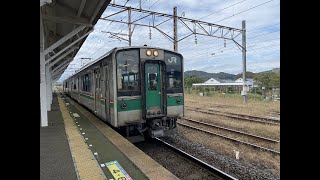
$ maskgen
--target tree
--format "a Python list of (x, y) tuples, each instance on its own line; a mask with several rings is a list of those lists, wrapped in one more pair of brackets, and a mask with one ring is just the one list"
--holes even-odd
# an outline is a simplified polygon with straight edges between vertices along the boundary
[[(248, 71), (245, 73), (246, 77), (247, 78), (252, 78), (256, 75), (252, 72)], [(238, 74), (236, 75), (236, 79), (244, 77), (243, 76), (241, 72), (240, 74)]]
[(186, 76), (184, 79), (184, 83), (185, 87), (189, 88), (193, 86), (191, 85), (194, 83), (203, 83), (205, 80), (203, 78), (193, 75), (191, 76)]
[(258, 73), (260, 74), (255, 74), (254, 76), (254, 80), (261, 83), (261, 86), (268, 88), (266, 89), (279, 88), (280, 86), (280, 75), (276, 73)]

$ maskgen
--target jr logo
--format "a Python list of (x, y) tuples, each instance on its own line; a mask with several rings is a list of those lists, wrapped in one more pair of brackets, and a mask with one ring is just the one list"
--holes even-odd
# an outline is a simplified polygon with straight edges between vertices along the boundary
[(171, 63), (177, 63), (177, 61), (176, 57), (170, 57), (172, 58), (168, 59), (168, 62)]

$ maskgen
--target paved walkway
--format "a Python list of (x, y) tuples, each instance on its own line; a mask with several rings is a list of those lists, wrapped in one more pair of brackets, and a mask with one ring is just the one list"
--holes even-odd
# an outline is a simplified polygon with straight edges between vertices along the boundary
[(72, 159), (70, 150), (65, 131), (63, 119), (60, 111), (58, 102), (56, 94), (54, 92), (53, 97), (52, 110), (48, 112), (48, 121), (49, 127), (40, 127), (40, 180), (57, 180), (55, 179), (64, 180), (77, 180), (77, 177)]

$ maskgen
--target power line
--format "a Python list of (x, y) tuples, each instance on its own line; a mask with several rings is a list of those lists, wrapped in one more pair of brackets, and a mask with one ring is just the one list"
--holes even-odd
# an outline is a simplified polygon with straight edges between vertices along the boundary
[[(222, 19), (218, 21), (217, 22), (227, 19), (242, 13), (250, 10), (260, 6), (262, 5), (270, 2), (274, 0), (269, 0), (271, 1), (268, 1), (258, 5), (245, 10), (233, 15), (226, 18)], [(199, 20), (205, 17), (211, 16), (212, 15), (218, 12), (222, 12), (220, 11), (227, 9), (236, 5), (245, 1), (247, 0), (243, 0), (227, 7), (217, 11), (208, 15), (204, 16), (200, 18), (199, 19)], [(177, 27), (180, 28), (184, 26), (182, 26)], [(169, 31), (170, 32), (173, 30)]]
[[(224, 8), (217, 11), (208, 15), (204, 16), (199, 18), (198, 20), (202, 19), (206, 17), (208, 17), (214, 14), (222, 11), (229, 8), (241, 3), (245, 1), (246, 1), (248, 0), (243, 0), (241, 1), (236, 3)], [(182, 26), (177, 27), (180, 28), (184, 26)], [(172, 31), (173, 30), (169, 31), (168, 33)]]
[(246, 39), (251, 39), (257, 37), (263, 36), (269, 34), (276, 33), (274, 32), (279, 32), (281, 30), (276, 30), (278, 31), (274, 31), (262, 34), (255, 36), (253, 36)]
[[(90, 49), (87, 51), (90, 51), (97, 46), (98, 43), (94, 43)], [(112, 20), (107, 27), (104, 29), (107, 30), (113, 22)], [(108, 34), (106, 34), (101, 35), (103, 36), (104, 39), (107, 35)], [(90, 56), (94, 55), (97, 51), (96, 50), (93, 54), (92, 52)], [(129, 1), (130, 0), (127, 0), (124, 5), (125, 6)], [(102, 39), (103, 38), (99, 38), (98, 41), (100, 42)], [(126, 18), (126, 16), (120, 20), (121, 21)], [(110, 42), (112, 41), (108, 41), (108, 42), (103, 45), (105, 45)], [(145, 0), (143, 4), (142, 2), (143, 5), (147, 0)], [(101, 49), (100, 47), (99, 51)]]
[[(237, 53), (241, 53), (238, 51), (232, 51), (230, 52), (229, 50), (228, 54), (220, 54), (212, 56), (210, 56), (212, 55), (208, 56), (208, 54), (197, 55), (186, 57), (185, 56), (186, 61), (188, 59), (194, 59), (194, 57), (197, 57), (197, 60), (193, 61), (196, 62), (203, 59), (200, 58), (206, 57), (211, 57), (213, 58), (223, 56), (229, 56)], [(270, 47), (275, 47), (281, 45), (279, 44), (271, 44), (273, 45), (269, 45), (265, 46), (252, 49), (246, 51), (251, 52), (252, 52), (257, 49), (260, 49), (265, 48), (263, 49)], [(225, 61), (228, 59), (222, 59)]]
[(266, 26), (254, 29), (247, 31), (248, 32), (254, 31), (259, 29), (263, 29), (269, 27), (275, 26), (280, 24), (281, 23), (277, 23), (275, 24)]
[[(161, 0), (158, 0), (150, 6), (147, 10), (148, 10), (154, 5), (160, 1)], [(124, 28), (118, 33), (120, 33), (126, 28)], [(140, 17), (143, 15), (141, 15), (139, 16), (138, 17), (136, 20)], [(147, 0), (143, 3), (141, 4), (143, 5)], [(140, 6), (138, 5), (136, 8), (137, 8)], [(132, 18), (133, 20), (133, 15)], [(134, 19), (133, 21), (135, 21)]]
[[(87, 51), (90, 51), (97, 46), (98, 43), (94, 43), (90, 49)], [(113, 22), (112, 20), (107, 27), (104, 29), (107, 30)], [(103, 36), (104, 39), (107, 35), (108, 34), (106, 34), (101, 35)], [(99, 41), (99, 42), (103, 39), (101, 38), (97, 40)], [(126, 5), (129, 0), (127, 0), (125, 4), (123, 5)], [(126, 18), (126, 16), (122, 19), (121, 20), (121, 21)], [(104, 45), (110, 42), (109, 40), (108, 42), (104, 44)], [(95, 53), (91, 53), (91, 55), (89, 56), (91, 56)], [(95, 52), (97, 52), (96, 50)]]
[(129, 1), (130, 0), (127, 0), (124, 5), (125, 6)]
[[(251, 39), (262, 36), (269, 34), (276, 33), (274, 32), (279, 32), (280, 30), (276, 31), (274, 31), (262, 34), (260, 34), (256, 36), (254, 36), (247, 38), (248, 39), (246, 40)], [(213, 40), (210, 39), (206, 41), (201, 42), (204, 43), (205, 43)], [(189, 46), (189, 48), (196, 46), (196, 44), (191, 45), (193, 46)], [(221, 46), (219, 45), (217, 46), (213, 46), (216, 47)], [(184, 46), (180, 47), (183, 48), (184, 48)], [(162, 42), (161, 44), (163, 44)]]
[[(157, 0), (156, 2), (151, 5), (148, 9), (149, 9), (154, 5), (160, 1), (161, 0)], [(90, 55), (92, 56), (93, 55), (100, 50), (101, 50), (102, 47), (100, 48)], [(125, 26), (120, 32), (117, 33), (120, 34), (124, 29), (125, 31)], [(147, 1), (145, 0), (143, 4), (142, 2), (142, 5)], [(138, 4), (138, 6), (136, 8), (140, 6)], [(121, 21), (124, 19), (125, 19), (124, 17)], [(138, 19), (140, 17), (139, 15)], [(104, 46), (106, 44), (105, 42)], [(126, 17), (126, 16), (125, 15), (125, 17)], [(110, 42), (110, 41), (109, 40), (109, 42)]]
[[(220, 49), (212, 50), (208, 51), (208, 48), (205, 48), (201, 50), (196, 52), (183, 53), (183, 56), (188, 56), (188, 54), (191, 54), (196, 53), (193, 55), (191, 55), (191, 57), (195, 57), (200, 56), (197, 54), (201, 53), (199, 54), (207, 54), (205, 55), (212, 54), (210, 55), (214, 54), (214, 56), (221, 55), (226, 55), (224, 54), (230, 51), (230, 50), (234, 50), (234, 48), (229, 48), (225, 49), (221, 48)], [(259, 41), (261, 42), (257, 42), (246, 44), (248, 45), (247, 50), (250, 50), (250, 48), (256, 46), (256, 45), (264, 43), (263, 41)], [(277, 38), (276, 39), (272, 39), (272, 40), (276, 40), (281, 38)], [(240, 53), (240, 51), (236, 51), (234, 52)], [(272, 43), (271, 41), (268, 43)], [(224, 49), (223, 50), (223, 51), (220, 50)], [(211, 50), (211, 47), (210, 48)]]
[[(159, 0), (158, 0), (150, 6), (149, 9), (155, 5), (155, 4), (159, 2)], [(269, 0), (271, 1), (265, 2), (263, 3), (257, 6), (255, 6), (257, 7), (272, 1), (273, 0)], [(243, 12), (247, 11), (251, 9), (255, 8), (255, 7), (251, 7), (253, 8), (250, 8), (244, 11)], [(235, 4), (238, 4), (247, 0), (243, 0), (237, 3)], [(102, 47), (97, 50), (97, 51), (92, 54), (93, 55), (99, 50), (102, 48)], [(120, 33), (124, 30), (122, 30), (118, 33)], [(225, 8), (223, 9), (225, 9), (229, 8), (227, 7)], [(143, 1), (146, 2), (146, 1), (147, 0)], [(127, 0), (126, 4), (128, 2)], [(213, 13), (212, 13), (210, 14), (215, 14)], [(109, 25), (108, 28), (110, 25), (109, 23)], [(265, 35), (264, 33), (263, 35)], [(260, 36), (262, 36), (261, 34)], [(111, 42), (110, 40), (109, 42)]]
[[(216, 45), (218, 46), (209, 47), (210, 50), (208, 52), (208, 47), (205, 47), (201, 49), (199, 49), (195, 52), (190, 51), (192, 52), (183, 53), (184, 56), (189, 54), (198, 53), (209, 53), (210, 51), (210, 54), (216, 52), (214, 53), (218, 53), (222, 51), (223, 52), (225, 52), (229, 50), (232, 50), (236, 47), (224, 48), (224, 47), (217, 49), (213, 49), (212, 51), (212, 48), (220, 46), (221, 45)], [(273, 40), (277, 40), (281, 38), (273, 38), (275, 39), (270, 39), (262, 41), (259, 41), (246, 44), (250, 47), (247, 47), (247, 49), (255, 45), (267, 42), (269, 42), (269, 43), (273, 41)]]
[[(269, 0), (271, 1), (265, 2), (254, 7), (252, 7), (246, 10), (239, 13), (237, 14), (240, 14), (241, 13), (249, 10), (257, 7), (272, 1), (273, 0)], [(225, 9), (229, 8), (235, 5), (243, 2), (247, 0), (243, 0), (239, 2), (225, 8), (224, 9)], [(160, 0), (157, 1), (150, 6), (149, 9), (155, 4)], [(206, 16), (210, 16), (210, 14), (208, 15)], [(223, 9), (221, 10), (220, 11), (224, 10)], [(140, 14), (139, 18), (141, 16)], [(122, 31), (123, 30), (119, 31), (122, 32)], [(212, 13), (211, 14), (215, 14), (213, 13)]]
[[(97, 52), (105, 45), (110, 42), (112, 41), (107, 41), (109, 42), (104, 43), (102, 47), (98, 49), (93, 53), (92, 52), (90, 56), (92, 56)], [(95, 48), (97, 44), (96, 42), (91, 49), (90, 47), (90, 52), (93, 48), (94, 46)], [(114, 22), (112, 21), (111, 21), (107, 28), (104, 30), (107, 30), (109, 26)], [(126, 17), (126, 16), (120, 20), (121, 21), (125, 19)], [(129, 0), (127, 0), (124, 5), (125, 6)], [(107, 35), (108, 34), (104, 34), (103, 37), (106, 37)], [(103, 39), (101, 38), (98, 40), (100, 41)], [(119, 32), (120, 34), (123, 30)]]
[(272, 47), (279, 46), (281, 44), (276, 44), (278, 45), (273, 45), (265, 46), (253, 49), (249, 49), (246, 51), (250, 51), (263, 48), (269, 47), (274, 46)]
[(207, 17), (211, 16), (212, 15), (222, 11), (229, 8), (241, 3), (245, 1), (246, 1), (248, 0), (243, 0), (241, 1), (236, 3), (224, 8), (214, 12), (210, 14), (199, 18), (199, 20), (204, 18)]
[(258, 7), (270, 2), (274, 0), (270, 0), (268, 1), (267, 1), (263, 3), (258, 5), (245, 10), (240, 12), (228, 17), (222, 19), (218, 21), (214, 22), (215, 23), (222, 21), (235, 16), (243, 13), (250, 10)]
[[(188, 55), (184, 54), (185, 59), (197, 59), (201, 60), (203, 56), (204, 57), (212, 57), (227, 56), (232, 55), (236, 53), (239, 54), (242, 52), (238, 51), (234, 50), (236, 49), (227, 49), (221, 52), (217, 52), (213, 53), (206, 51), (208, 52), (201, 52), (200, 54), (196, 53), (198, 54), (192, 54)], [(250, 52), (255, 49), (249, 49), (252, 47), (247, 48), (248, 50), (248, 52)]]
[[(262, 36), (273, 33), (278, 32), (280, 31), (274, 31), (272, 32), (266, 33), (255, 36), (253, 36), (246, 39), (251, 39)], [(179, 51), (183, 51), (183, 49), (190, 48), (196, 45), (197, 44), (193, 44), (193, 45), (185, 47), (181, 47), (181, 50)], [(213, 40), (208, 40), (201, 43), (205, 43), (211, 41)], [(212, 48), (217, 47), (221, 45), (216, 45), (218, 46), (209, 47)], [(208, 49), (208, 47), (203, 48), (206, 49)], [(248, 43), (248, 45), (251, 44), (253, 43)], [(265, 41), (267, 41), (266, 39)]]

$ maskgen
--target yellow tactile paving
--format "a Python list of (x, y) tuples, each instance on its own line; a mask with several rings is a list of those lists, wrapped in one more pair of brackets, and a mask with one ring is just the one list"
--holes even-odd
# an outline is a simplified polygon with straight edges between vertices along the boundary
[(77, 168), (79, 173), (80, 179), (87, 178), (94, 176), (96, 176), (100, 174), (100, 176), (102, 172), (96, 168), (91, 168), (95, 166), (95, 161), (93, 160), (88, 161), (79, 163), (78, 162)]
[(97, 176), (92, 176), (87, 178), (83, 178), (83, 180), (104, 180), (105, 178), (103, 176), (99, 175)]
[(143, 152), (127, 140), (117, 133), (111, 128), (107, 126), (101, 121), (89, 113), (83, 108), (77, 104), (75, 104), (75, 107), (80, 110), (82, 114), (88, 118), (116, 147), (132, 162), (150, 179), (154, 180), (163, 179), (173, 180), (177, 180), (178, 178), (158, 163), (148, 156)]
[(79, 164), (84, 163), (88, 161), (90, 160), (88, 159), (93, 160), (95, 161), (95, 159), (91, 159), (91, 157), (87, 156), (81, 156), (81, 154), (78, 154), (74, 156), (74, 159), (75, 163), (81, 163)]
[(58, 97), (58, 100), (61, 112), (64, 120), (65, 128), (71, 152), (75, 166), (79, 179), (84, 180), (102, 180), (106, 179), (99, 165), (95, 159), (92, 153), (85, 142), (78, 129), (74, 119), (71, 116), (64, 103), (60, 97)]

